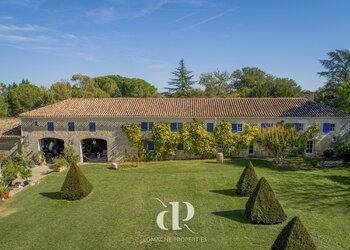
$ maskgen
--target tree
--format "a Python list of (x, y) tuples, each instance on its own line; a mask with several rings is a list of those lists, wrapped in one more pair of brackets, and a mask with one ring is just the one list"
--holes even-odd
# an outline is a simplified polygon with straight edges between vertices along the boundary
[(113, 97), (117, 97), (117, 95), (119, 92), (118, 84), (111, 78), (106, 76), (103, 76), (99, 77), (93, 78), (99, 88), (103, 90), (105, 92), (109, 94), (109, 96)]
[(294, 126), (290, 126), (278, 124), (274, 127), (261, 128), (260, 132), (258, 136), (257, 141), (260, 145), (270, 151), (278, 164), (281, 164), (284, 158), (290, 154), (294, 146), (299, 144), (300, 133), (297, 132)]
[(112, 97), (155, 97), (158, 95), (157, 88), (153, 86), (153, 85), (142, 79), (136, 78), (128, 78), (117, 75), (108, 75), (107, 77), (111, 79), (115, 82), (117, 87), (115, 93)]
[(9, 115), (12, 116), (16, 116), (21, 113), (24, 112), (29, 111), (35, 108), (40, 107), (40, 103), (41, 93), (40, 88), (34, 85), (28, 83), (24, 83), (19, 85), (17, 86), (19, 87), (11, 88), (6, 94), (6, 100), (8, 104), (9, 111)]
[(54, 102), (57, 102), (62, 101), (67, 99), (72, 98), (72, 92), (73, 92), (71, 84), (67, 81), (59, 81), (61, 82), (57, 82), (51, 85), (50, 90), (52, 91), (53, 95)]
[(287, 217), (282, 207), (276, 197), (272, 189), (266, 179), (263, 176), (259, 181), (253, 192), (249, 198), (246, 204), (245, 214), (249, 222), (256, 224), (275, 224), (282, 223)]
[(76, 83), (73, 87), (73, 97), (82, 98), (105, 98), (110, 97), (107, 93), (100, 89), (92, 77), (91, 79), (89, 76), (78, 74), (74, 74), (76, 75), (73, 75), (71, 80)]
[(242, 69), (234, 71), (232, 75), (233, 81), (231, 87), (231, 91), (236, 91), (242, 97), (295, 97), (300, 96), (301, 88), (294, 80), (286, 78), (280, 78), (267, 74), (263, 71), (257, 68), (246, 67)]
[(344, 111), (350, 112), (350, 82), (347, 82), (339, 86), (337, 86), (337, 92), (339, 97), (339, 101), (337, 103), (337, 107), (338, 105), (340, 109)]
[(232, 76), (229, 72), (225, 71), (220, 72), (220, 70), (216, 70), (208, 73), (202, 73), (200, 76), (199, 84), (204, 86), (205, 87), (205, 91), (204, 91), (207, 97), (226, 97), (229, 93), (229, 87), (231, 84)]
[(85, 197), (91, 192), (93, 187), (79, 168), (77, 164), (72, 164), (74, 165), (71, 165), (68, 171), (64, 182), (61, 189), (61, 196), (63, 199), (72, 200), (78, 200)]
[(5, 98), (2, 96), (0, 96), (0, 117), (7, 117), (8, 115), (8, 104), (6, 102)]
[(338, 108), (343, 107), (343, 101), (342, 97), (339, 92), (343, 91), (337, 87), (342, 86), (345, 82), (350, 82), (350, 51), (345, 49), (343, 50), (337, 50), (327, 53), (329, 59), (320, 60), (321, 64), (326, 70), (318, 73), (321, 76), (326, 78), (326, 82), (324, 86), (319, 89), (316, 93), (315, 100), (326, 105)]
[(316, 246), (310, 235), (300, 220), (299, 217), (294, 217), (282, 230), (276, 239), (271, 249), (274, 250), (295, 249), (299, 249), (316, 250)]
[(175, 68), (175, 72), (171, 72), (174, 76), (175, 77), (168, 82), (171, 87), (167, 87), (166, 89), (168, 89), (170, 93), (177, 97), (188, 97), (187, 93), (193, 89), (193, 87), (192, 87), (195, 83), (196, 82), (192, 80), (194, 76), (195, 75), (191, 75), (192, 71), (189, 71), (185, 65), (184, 61), (183, 57), (179, 63), (179, 67)]
[(258, 182), (258, 179), (254, 169), (253, 165), (250, 160), (248, 164), (242, 173), (238, 182), (236, 186), (237, 188), (237, 194), (244, 196), (248, 196), (251, 195), (255, 188)]

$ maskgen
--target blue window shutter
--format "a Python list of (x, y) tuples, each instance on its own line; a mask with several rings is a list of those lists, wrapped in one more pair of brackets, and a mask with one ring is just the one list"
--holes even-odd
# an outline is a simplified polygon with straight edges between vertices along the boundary
[(147, 131), (148, 129), (148, 123), (146, 122), (141, 122), (141, 130), (143, 131)]
[(179, 143), (177, 146), (177, 150), (184, 150), (184, 144), (183, 143)]
[(74, 122), (68, 122), (68, 131), (75, 131), (75, 127)]
[(214, 124), (212, 123), (207, 123), (207, 131), (209, 132), (213, 132), (214, 130)]
[(48, 131), (54, 131), (54, 123), (52, 122), (48, 122), (47, 125)]
[(235, 133), (238, 131), (238, 127), (237, 123), (232, 123), (232, 132)]
[(154, 150), (154, 143), (152, 142), (147, 142), (147, 148), (149, 151)]
[(266, 128), (267, 126), (267, 124), (265, 123), (261, 123), (261, 128)]
[(95, 122), (90, 122), (89, 125), (89, 131), (94, 132), (96, 131), (96, 126)]
[(300, 131), (301, 129), (301, 123), (294, 123), (296, 131)]
[(177, 123), (171, 123), (171, 131), (177, 131)]
[(323, 132), (325, 133), (330, 132), (330, 123), (323, 123)]

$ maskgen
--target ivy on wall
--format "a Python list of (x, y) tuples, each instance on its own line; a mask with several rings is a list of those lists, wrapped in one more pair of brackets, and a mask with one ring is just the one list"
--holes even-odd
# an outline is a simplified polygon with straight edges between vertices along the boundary
[[(137, 155), (140, 160), (162, 160), (174, 158), (178, 152), (177, 148), (180, 143), (184, 145), (184, 152), (186, 155), (204, 158), (214, 158), (218, 150), (218, 144), (223, 150), (225, 155), (227, 156), (239, 153), (240, 150), (247, 148), (252, 141), (256, 138), (259, 128), (257, 125), (253, 124), (246, 125), (244, 134), (235, 133), (231, 132), (231, 123), (227, 121), (222, 121), (217, 124), (213, 133), (206, 130), (203, 123), (195, 120), (193, 122), (185, 123), (183, 131), (171, 131), (170, 124), (161, 122), (154, 124), (152, 129), (151, 136), (147, 138), (143, 138), (141, 128), (139, 124), (126, 124), (122, 125), (122, 129), (128, 137), (130, 146), (137, 150)], [(154, 144), (154, 150), (150, 151), (147, 150), (147, 145), (150, 141)]]

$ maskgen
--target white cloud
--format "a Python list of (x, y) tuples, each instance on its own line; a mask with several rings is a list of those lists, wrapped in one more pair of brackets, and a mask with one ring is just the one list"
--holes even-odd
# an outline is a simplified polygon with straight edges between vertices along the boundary
[(45, 30), (45, 28), (40, 26), (27, 24), (27, 25), (22, 26), (12, 25), (8, 25), (0, 24), (0, 31), (18, 31), (33, 32)]
[(12, 20), (15, 18), (12, 16), (4, 15), (0, 15), (0, 19), (3, 20)]
[(0, 40), (12, 42), (51, 42), (56, 40), (52, 38), (47, 36), (30, 36), (14, 35), (0, 34)]
[(86, 14), (86, 16), (94, 18), (98, 18), (99, 20), (106, 21), (111, 21), (122, 18), (121, 17), (121, 15), (113, 8), (115, 7), (110, 7), (102, 9), (101, 9), (89, 11)]

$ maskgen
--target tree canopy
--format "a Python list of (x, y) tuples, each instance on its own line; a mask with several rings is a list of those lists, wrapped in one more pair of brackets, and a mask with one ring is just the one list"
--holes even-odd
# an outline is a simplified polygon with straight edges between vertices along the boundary
[(320, 64), (321, 63), (325, 70), (318, 73), (321, 76), (326, 78), (326, 81), (323, 87), (319, 88), (316, 94), (316, 101), (334, 107), (349, 111), (349, 101), (348, 97), (349, 91), (347, 83), (350, 83), (350, 51), (346, 49), (342, 50), (337, 50), (327, 53), (328, 59), (320, 60)]
[(168, 89), (170, 93), (174, 95), (176, 97), (188, 97), (188, 93), (192, 90), (193, 90), (193, 86), (195, 83), (193, 79), (194, 75), (192, 75), (192, 71), (189, 71), (185, 65), (183, 57), (179, 63), (179, 67), (175, 68), (175, 71), (171, 73), (174, 77), (168, 82), (171, 87), (167, 87), (166, 89)]

